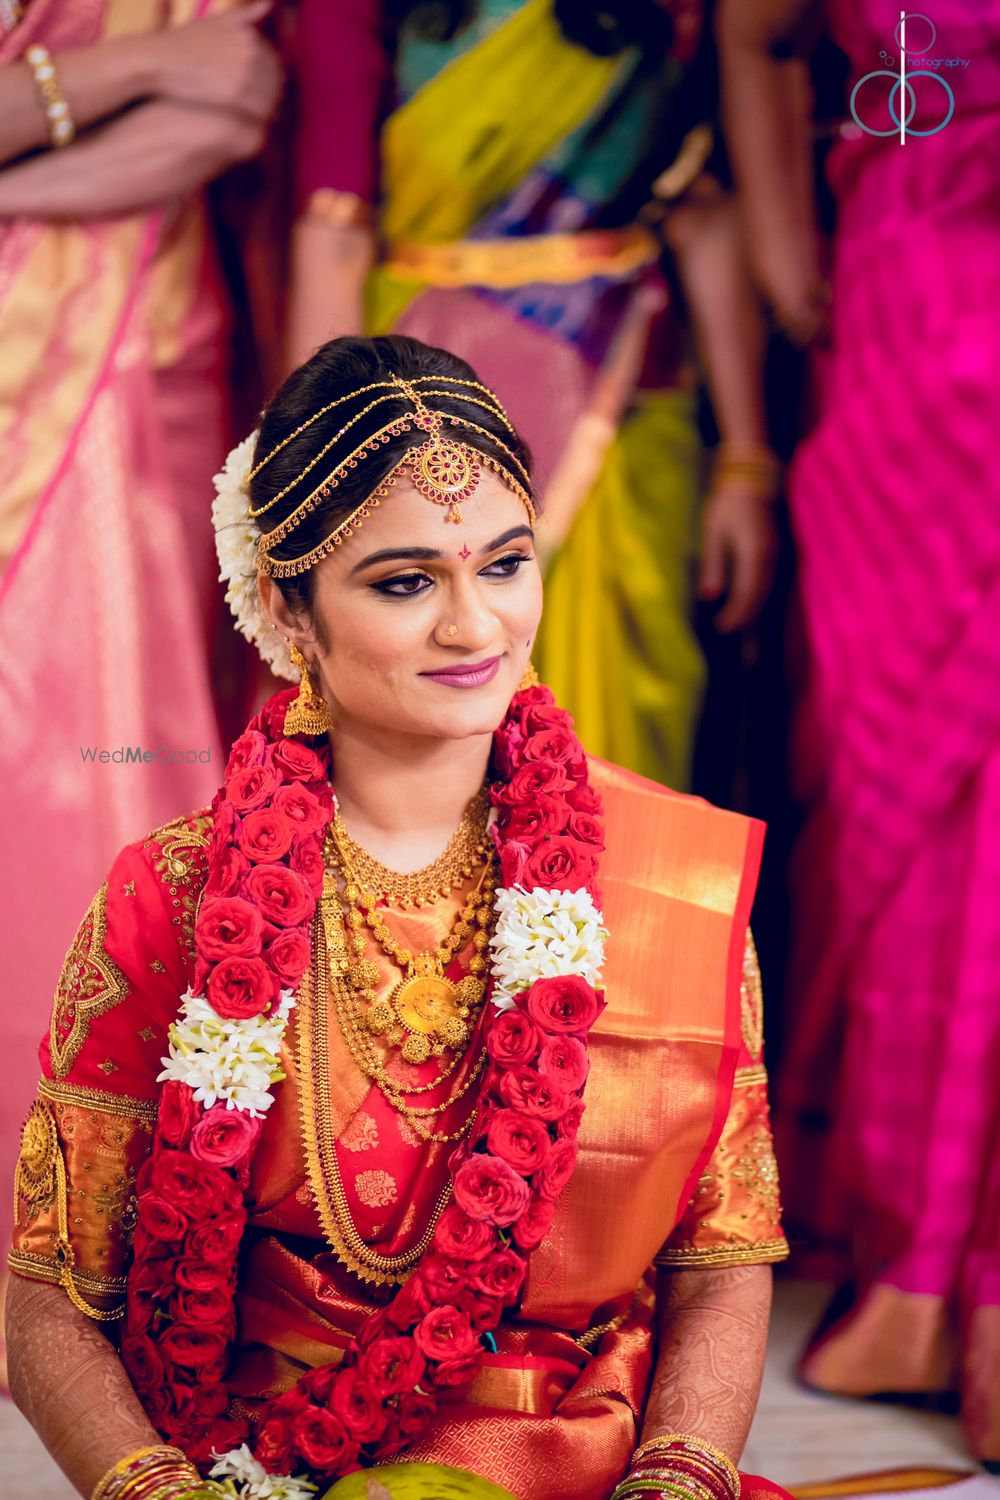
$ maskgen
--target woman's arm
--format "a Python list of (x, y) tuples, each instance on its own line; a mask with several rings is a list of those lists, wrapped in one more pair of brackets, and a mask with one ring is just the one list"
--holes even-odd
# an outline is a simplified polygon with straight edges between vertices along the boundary
[[(266, 14), (270, 5), (257, 3), (217, 17), (194, 22), (176, 29), (125, 36), (85, 48), (54, 54), (60, 86), (68, 101), (78, 132), (116, 115), (140, 99), (158, 95), (232, 110), (258, 118), (267, 118), (275, 104), (281, 77), (273, 54), (252, 25)], [(30, 68), (22, 61), (0, 68), (0, 165), (49, 144), (49, 130)]]
[(717, 30), (723, 81), (722, 97), (729, 149), (745, 215), (752, 266), (762, 289), (790, 337), (803, 344), (821, 328), (825, 306), (821, 280), (820, 240), (815, 216), (809, 135), (810, 87), (804, 63), (788, 52), (816, 15), (816, 0), (722, 0), (718, 11)]
[[(706, 176), (698, 180), (665, 219), (664, 232), (676, 264), (697, 339), (722, 440), (748, 450), (767, 451), (768, 437), (763, 394), (764, 325), (741, 240), (737, 204), (714, 179)], [(754, 621), (770, 586), (777, 540), (768, 499), (743, 479), (725, 478), (713, 484), (702, 515), (703, 547), (699, 592), (702, 598), (715, 599), (728, 592), (727, 601), (714, 620), (722, 632), (746, 628)]]
[(721, 1269), (661, 1270), (657, 1282), (659, 1350), (642, 1431), (642, 1441), (668, 1434), (689, 1434), (721, 1448), (736, 1464), (743, 1450), (755, 1411), (762, 1378), (771, 1300), (772, 1273), (769, 1265), (748, 1265)]
[(44, 1445), (83, 1497), (89, 1496), (101, 1476), (120, 1459), (142, 1447), (156, 1445), (162, 1441), (150, 1423), (112, 1346), (98, 1326), (72, 1305), (62, 1288), (11, 1276), (6, 1305), (9, 1381), (14, 1402), (38, 1433)]
[(231, 164), (257, 154), (264, 140), (264, 122), (218, 109), (158, 100), (139, 106), (80, 140), (67, 150), (32, 158), (0, 173), (0, 218), (26, 217), (53, 220), (82, 220), (143, 211), (169, 202), (204, 184)]

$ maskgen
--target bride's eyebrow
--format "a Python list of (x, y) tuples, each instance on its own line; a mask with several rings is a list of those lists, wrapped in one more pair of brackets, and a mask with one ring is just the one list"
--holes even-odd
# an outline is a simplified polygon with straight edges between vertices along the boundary
[[(392, 561), (430, 561), (439, 560), (446, 554), (437, 549), (421, 547), (387, 549), (371, 554), (357, 563), (351, 570), (351, 576), (364, 569), (374, 565)], [(532, 539), (534, 534), (530, 526), (522, 524), (509, 530), (485, 545), (480, 551), (482, 556), (496, 550), (514, 540), (523, 537)]]

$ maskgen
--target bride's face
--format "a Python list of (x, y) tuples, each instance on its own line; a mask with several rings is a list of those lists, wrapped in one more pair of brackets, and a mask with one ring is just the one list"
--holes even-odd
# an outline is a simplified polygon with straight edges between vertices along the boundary
[(312, 630), (275, 623), (298, 643), (317, 673), (337, 726), (345, 728), (348, 721), (398, 733), (457, 739), (492, 733), (501, 721), (527, 667), (542, 608), (542, 586), (525, 505), (492, 473), (484, 469), (477, 491), (461, 505), (461, 524), (446, 523), (444, 511), (401, 480), (362, 526), (316, 568)]

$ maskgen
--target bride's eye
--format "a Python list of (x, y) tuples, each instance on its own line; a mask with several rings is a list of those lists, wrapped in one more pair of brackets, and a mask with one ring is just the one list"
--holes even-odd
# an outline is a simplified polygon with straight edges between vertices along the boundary
[(412, 597), (424, 591), (423, 585), (429, 585), (431, 581), (426, 575), (419, 573), (411, 573), (397, 576), (374, 583), (371, 587), (382, 594), (392, 597)]
[(502, 577), (507, 578), (516, 576), (521, 565), (531, 560), (526, 555), (519, 553), (508, 554), (492, 563), (482, 570), (482, 576)]

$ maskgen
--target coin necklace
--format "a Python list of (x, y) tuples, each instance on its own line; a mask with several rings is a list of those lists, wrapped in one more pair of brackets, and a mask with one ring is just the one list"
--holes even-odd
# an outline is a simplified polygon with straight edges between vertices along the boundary
[[(493, 899), (497, 881), (494, 851), (486, 855), (479, 881), (455, 920), (451, 933), (433, 953), (415, 954), (395, 940), (377, 907), (378, 893), (363, 891), (334, 824), (326, 845), (331, 862), (341, 869), (345, 883), (346, 918), (355, 961), (348, 966), (347, 976), (364, 1028), (374, 1036), (383, 1036), (392, 1045), (398, 1045), (405, 1061), (416, 1065), (450, 1050), (459, 1052), (467, 1043), (485, 992), (484, 974)], [(367, 946), (361, 929), (366, 926), (386, 956), (405, 974), (386, 1000), (378, 1000), (375, 988), (379, 977), (378, 966), (363, 957)], [(476, 951), (469, 964), (470, 973), (457, 983), (445, 977), (445, 968), (471, 935)], [(368, 1010), (360, 1013), (362, 1001), (368, 1001)]]

